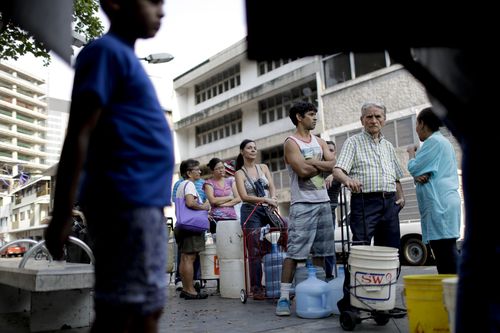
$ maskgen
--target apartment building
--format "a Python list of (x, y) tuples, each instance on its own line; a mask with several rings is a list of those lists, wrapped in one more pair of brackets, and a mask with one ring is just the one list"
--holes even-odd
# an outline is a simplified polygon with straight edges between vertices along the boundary
[[(288, 116), (288, 108), (297, 100), (306, 100), (317, 104), (319, 120), (314, 133), (325, 139), (335, 141), (339, 151), (347, 137), (361, 131), (362, 127), (360, 120), (361, 106), (365, 101), (379, 101), (387, 106), (387, 121), (383, 133), (395, 146), (402, 166), (406, 167), (407, 159), (406, 146), (419, 142), (415, 130), (416, 115), (422, 109), (430, 105), (422, 85), (411, 76), (401, 65), (393, 63), (387, 52), (355, 53), (341, 53), (332, 55), (256, 62), (246, 59), (246, 41), (242, 40), (174, 79), (174, 87), (177, 107), (174, 111), (174, 126), (179, 162), (187, 158), (194, 158), (205, 164), (212, 158), (231, 159), (238, 155), (240, 142), (245, 138), (255, 139), (260, 153), (260, 161), (269, 165), (276, 186), (279, 190), (280, 211), (286, 216), (288, 211), (290, 195), (288, 174), (283, 160), (283, 142), (295, 129)], [(418, 215), (416, 201), (412, 192), (413, 183), (409, 180), (405, 186), (412, 197), (413, 205), (408, 205), (401, 213), (402, 219), (414, 219)], [(456, 145), (458, 159), (462, 160), (459, 147), (448, 132), (442, 129)]]
[(0, 230), (0, 243), (24, 237), (40, 238), (42, 234), (40, 222), (48, 215), (49, 187), (48, 178), (42, 178), (42, 173), (48, 166), (46, 147), (48, 143), (47, 134), (48, 106), (45, 99), (47, 91), (45, 80), (12, 65), (0, 62)]
[(44, 80), (13, 66), (0, 62), (0, 168), (1, 191), (18, 186), (26, 181), (29, 175), (40, 174), (47, 168), (45, 147), (47, 143), (46, 136), (47, 105), (45, 101), (46, 89)]
[(46, 165), (51, 166), (58, 163), (64, 140), (69, 117), (70, 101), (49, 97), (48, 100), (48, 106), (47, 111), (48, 117), (46, 123), (47, 130), (46, 135), (47, 142), (46, 147), (47, 156), (46, 161)]
[[(248, 60), (246, 56), (246, 40), (241, 41), (215, 55), (196, 67), (174, 79), (174, 86), (177, 109), (174, 109), (174, 127), (179, 161), (188, 158), (198, 159), (202, 164), (206, 163), (213, 157), (224, 159), (235, 159), (239, 153), (239, 144), (246, 138), (255, 140), (260, 153), (261, 161), (268, 164), (274, 174), (281, 202), (289, 202), (289, 192), (282, 190), (288, 186), (288, 175), (282, 172), (284, 168), (282, 147), (284, 139), (295, 130), (288, 116), (288, 109), (295, 100), (305, 100), (316, 103), (318, 99), (318, 89), (320, 62), (320, 57), (311, 57), (295, 59), (287, 59), (258, 63)], [(322, 118), (317, 128), (323, 128)]]

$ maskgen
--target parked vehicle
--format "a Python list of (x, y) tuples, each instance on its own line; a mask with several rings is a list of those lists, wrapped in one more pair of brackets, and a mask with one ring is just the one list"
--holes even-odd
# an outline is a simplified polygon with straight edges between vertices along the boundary
[(10, 246), (1, 253), (0, 254), (3, 257), (10, 257), (23, 256), (24, 254), (27, 250), (27, 248), (18, 244), (16, 244), (11, 246)]

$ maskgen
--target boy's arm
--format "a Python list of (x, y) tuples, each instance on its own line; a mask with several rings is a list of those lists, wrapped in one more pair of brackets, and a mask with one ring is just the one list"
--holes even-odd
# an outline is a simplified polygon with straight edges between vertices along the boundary
[(73, 206), (75, 199), (81, 171), (86, 157), (89, 140), (92, 132), (101, 113), (101, 105), (98, 97), (92, 94), (87, 94), (72, 100), (67, 132), (58, 166), (56, 182), (56, 187), (54, 199), (54, 207), (51, 221), (45, 232), (46, 247), (56, 261), (63, 258), (63, 245), (67, 240), (71, 230), (71, 217)]
[(310, 178), (320, 173), (318, 169), (310, 163), (305, 163), (307, 162), (301, 153), (299, 147), (296, 142), (292, 139), (285, 140), (284, 148), (284, 152), (287, 162), (298, 176), (304, 178)]

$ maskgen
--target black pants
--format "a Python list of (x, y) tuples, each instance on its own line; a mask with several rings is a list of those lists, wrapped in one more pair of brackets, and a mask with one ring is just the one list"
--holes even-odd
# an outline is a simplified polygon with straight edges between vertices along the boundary
[(458, 252), (455, 237), (450, 239), (446, 239), (434, 240), (429, 241), (436, 263), (437, 270), (439, 274), (457, 274), (457, 264)]
[[(400, 249), (400, 233), (399, 216), (400, 206), (395, 204), (396, 198), (395, 192), (390, 194), (372, 193), (367, 193), (353, 194), (351, 197), (351, 204), (350, 227), (353, 234), (352, 240), (354, 245), (370, 244), (373, 237), (374, 239), (374, 245), (392, 247)], [(350, 281), (350, 273), (348, 265), (346, 265), (343, 288), (344, 296), (338, 303), (338, 307), (341, 312), (346, 311), (350, 309), (350, 294), (351, 290)]]

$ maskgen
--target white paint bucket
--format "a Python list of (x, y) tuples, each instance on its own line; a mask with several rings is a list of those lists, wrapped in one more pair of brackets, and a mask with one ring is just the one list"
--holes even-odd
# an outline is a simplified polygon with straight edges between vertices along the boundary
[(217, 254), (220, 260), (225, 259), (243, 259), (243, 233), (240, 224), (238, 220), (222, 220), (217, 223), (216, 243), (217, 247)]
[(240, 298), (240, 290), (245, 289), (244, 266), (244, 259), (220, 259), (220, 291), (221, 297), (226, 298)]
[(208, 244), (205, 246), (205, 250), (199, 253), (200, 257), (201, 275), (202, 279), (218, 279), (220, 274), (220, 270), (218, 257), (216, 252), (216, 248), (215, 244)]
[(455, 333), (455, 317), (456, 297), (458, 281), (458, 277), (447, 278), (442, 280), (443, 290), (443, 298), (445, 307), (448, 313), (448, 318), (450, 333)]
[(358, 308), (372, 310), (389, 310), (394, 308), (397, 277), (397, 270), (399, 266), (398, 248), (375, 246), (363, 246), (352, 246), (348, 262), (350, 270), (350, 295), (351, 305)]

